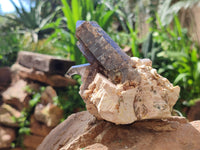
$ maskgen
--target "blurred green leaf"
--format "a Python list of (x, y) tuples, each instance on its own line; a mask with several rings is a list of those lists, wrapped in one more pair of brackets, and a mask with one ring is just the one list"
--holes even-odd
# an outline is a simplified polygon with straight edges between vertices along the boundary
[(175, 86), (179, 81), (183, 80), (183, 77), (184, 79), (187, 75), (188, 77), (188, 73), (183, 73), (179, 74), (175, 79), (174, 82)]
[(30, 135), (30, 128), (28, 127), (24, 127), (19, 129), (19, 134), (23, 134)]
[(29, 105), (32, 107), (33, 107), (40, 101), (41, 95), (40, 93), (35, 93), (37, 94), (34, 94), (32, 99), (29, 101)]

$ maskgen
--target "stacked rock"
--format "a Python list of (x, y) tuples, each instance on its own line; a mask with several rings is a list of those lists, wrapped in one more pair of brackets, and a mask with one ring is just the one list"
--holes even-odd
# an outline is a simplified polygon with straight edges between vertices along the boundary
[(16, 63), (11, 68), (0, 68), (0, 88), (1, 92), (0, 119), (0, 149), (10, 148), (13, 141), (15, 141), (18, 135), (18, 131), (20, 128), (20, 121), (17, 121), (25, 114), (21, 113), (26, 109), (30, 108), (29, 100), (33, 99), (33, 95), (27, 91), (27, 88), (32, 90), (36, 92), (40, 91), (41, 87), (46, 86), (45, 90), (41, 91), (40, 99), (39, 103), (35, 106), (30, 115), (29, 120), (30, 135), (24, 135), (23, 140), (23, 145), (28, 149), (36, 149), (39, 144), (41, 143), (44, 138), (53, 128), (59, 124), (64, 115), (63, 110), (52, 101), (57, 95), (54, 87), (64, 88), (69, 85), (72, 85), (76, 84), (76, 81), (70, 78), (65, 77), (65, 72), (70, 66), (74, 64), (73, 62), (64, 59), (60, 59), (52, 56), (45, 55), (29, 52), (25, 52), (23, 51), (18, 54), (18, 58)]

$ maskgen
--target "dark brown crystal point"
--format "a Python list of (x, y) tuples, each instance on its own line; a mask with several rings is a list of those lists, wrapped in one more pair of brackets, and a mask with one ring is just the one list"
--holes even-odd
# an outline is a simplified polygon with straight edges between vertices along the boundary
[(115, 83), (122, 83), (126, 81), (127, 80), (134, 80), (137, 76), (137, 71), (136, 71), (132, 68), (133, 64), (130, 57), (124, 52), (121, 49), (108, 35), (96, 22), (80, 21), (78, 21), (77, 23), (76, 34), (77, 39), (78, 37), (78, 41), (77, 45), (83, 54), (91, 65), (96, 64), (98, 64), (93, 66), (97, 66), (99, 71), (106, 76), (112, 81)]

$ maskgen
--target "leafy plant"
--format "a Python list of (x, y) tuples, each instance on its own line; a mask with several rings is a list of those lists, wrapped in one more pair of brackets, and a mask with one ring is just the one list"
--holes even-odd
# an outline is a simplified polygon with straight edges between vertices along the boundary
[(57, 93), (58, 96), (53, 99), (55, 104), (60, 107), (60, 108), (64, 110), (64, 116), (63, 120), (69, 116), (70, 114), (83, 110), (85, 110), (85, 104), (79, 94), (80, 81), (80, 77), (78, 76), (74, 76), (73, 78), (77, 80), (79, 84), (78, 84), (74, 86), (69, 86), (65, 88), (59, 89), (61, 88), (56, 89)]
[(16, 32), (12, 31), (7, 31), (7, 33), (3, 32), (0, 33), (0, 67), (6, 66), (10, 66), (16, 61), (16, 57), (18, 52), (20, 49), (20, 37)]
[(29, 106), (28, 108), (24, 108), (21, 112), (21, 116), (18, 118), (13, 118), (15, 122), (17, 122), (19, 125), (18, 133), (17, 134), (17, 138), (15, 143), (12, 144), (15, 146), (19, 146), (23, 148), (24, 148), (23, 141), (24, 135), (29, 135), (30, 133), (30, 119), (31, 115), (33, 112), (36, 105), (36, 104), (40, 102), (41, 94), (45, 89), (44, 87), (41, 87), (39, 91), (36, 91), (32, 89), (28, 86), (25, 87), (27, 88), (23, 89), (32, 96), (32, 98), (29, 102)]
[(54, 12), (49, 12), (48, 9), (43, 9), (43, 7), (49, 2), (45, 1), (41, 1), (37, 0), (34, 2), (34, 5), (32, 4), (29, 5), (29, 9), (28, 10), (26, 9), (25, 8), (21, 0), (19, 0), (20, 7), (17, 6), (13, 0), (10, 0), (16, 11), (16, 14), (6, 15), (2, 16), (11, 20), (19, 26), (20, 30), (19, 29), (19, 33), (23, 33), (29, 32), (31, 35), (33, 42), (35, 42), (37, 43), (39, 37), (37, 36), (41, 35), (42, 29), (45, 25), (51, 21), (57, 12), (57, 10), (54, 10)]
[[(25, 87), (27, 88), (23, 89), (31, 96), (31, 100), (29, 100), (29, 107), (25, 108), (21, 111), (21, 116), (18, 118), (14, 118), (13, 116), (13, 120), (19, 124), (19, 130), (18, 128), (17, 138), (15, 142), (14, 144), (13, 142), (13, 147), (17, 146), (24, 147), (23, 145), (23, 141), (24, 135), (29, 135), (30, 133), (30, 120), (31, 116), (34, 112), (35, 107), (40, 101), (42, 92), (44, 92), (46, 88), (47, 87), (40, 87), (40, 89), (39, 90), (33, 89), (28, 86)], [(64, 110), (64, 116), (61, 121), (65, 119), (71, 114), (85, 109), (85, 105), (80, 96), (78, 93), (79, 91), (79, 86), (77, 85), (73, 86), (71, 86), (64, 88), (57, 88), (56, 91), (58, 96), (53, 98), (53, 100), (54, 104), (58, 106), (63, 110)], [(76, 75), (75, 78), (77, 78)]]
[(159, 17), (157, 15), (158, 27), (156, 28), (152, 28), (151, 33), (143, 45), (143, 53), (145, 57), (150, 57), (153, 62), (153, 66), (158, 69), (158, 72), (162, 74), (162, 75), (170, 80), (174, 85), (178, 84), (181, 88), (180, 98), (183, 101), (179, 101), (176, 106), (180, 111), (183, 106), (181, 102), (185, 101), (190, 103), (190, 100), (200, 97), (199, 90), (200, 92), (200, 75), (199, 77), (200, 70), (199, 51), (199, 47), (189, 38), (187, 34), (187, 30), (182, 28), (179, 20), (177, 16), (174, 16), (174, 25), (172, 29), (169, 25), (164, 27)]
[(167, 25), (171, 23), (173, 21), (173, 17), (174, 15), (178, 15), (178, 13), (179, 13), (181, 9), (185, 9), (185, 10), (192, 7), (200, 2), (200, 0), (181, 0), (174, 3), (173, 0), (169, 0), (165, 1), (161, 1), (159, 5), (158, 15), (159, 13), (160, 15), (160, 19), (163, 24), (163, 25)]
[(137, 37), (138, 31), (134, 31), (131, 27), (129, 23), (127, 21), (127, 25), (128, 27), (130, 32), (131, 44), (131, 50), (134, 57), (140, 57), (140, 54), (138, 48), (139, 43), (138, 42), (138, 35)]
[[(49, 39), (54, 41), (54, 45), (59, 47), (64, 50), (71, 60), (73, 60), (78, 64), (85, 63), (86, 61), (79, 50), (78, 49), (76, 45), (75, 31), (76, 29), (76, 22), (79, 20), (85, 20), (90, 21), (90, 20), (98, 22), (99, 25), (106, 30), (109, 26), (112, 20), (112, 16), (113, 16), (115, 10), (111, 10), (103, 3), (97, 3), (97, 1), (89, 0), (74, 0), (70, 1), (66, 0), (61, 0), (61, 1), (63, 5), (62, 9), (64, 16), (64, 18), (59, 18), (53, 23), (47, 25), (46, 27), (54, 27), (55, 31), (49, 38)], [(66, 21), (66, 25), (62, 23)]]

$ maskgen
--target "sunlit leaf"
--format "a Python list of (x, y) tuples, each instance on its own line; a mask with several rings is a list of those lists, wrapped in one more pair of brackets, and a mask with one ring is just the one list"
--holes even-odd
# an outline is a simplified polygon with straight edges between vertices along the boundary
[(182, 73), (178, 75), (175, 79), (173, 83), (176, 85), (176, 84), (182, 80), (184, 80), (182, 79), (188, 76), (188, 73)]

